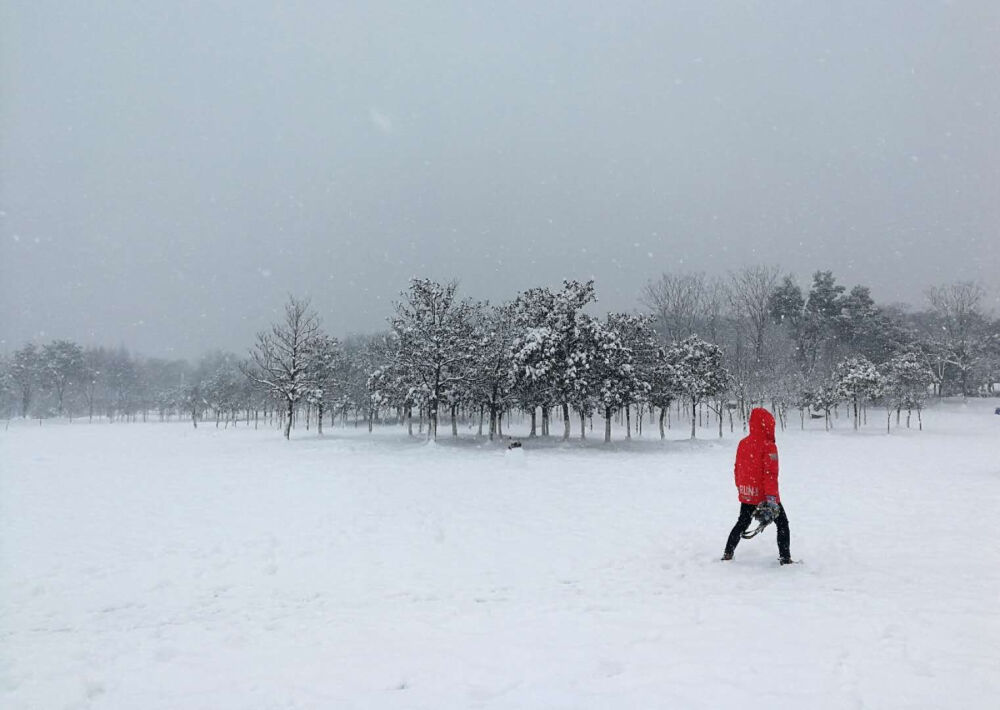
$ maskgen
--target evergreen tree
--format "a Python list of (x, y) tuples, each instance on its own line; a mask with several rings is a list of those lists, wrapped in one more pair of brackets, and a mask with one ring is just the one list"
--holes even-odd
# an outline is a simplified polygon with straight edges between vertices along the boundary
[(813, 283), (807, 298), (799, 338), (805, 372), (810, 373), (816, 368), (821, 358), (826, 357), (826, 362), (830, 362), (834, 342), (837, 335), (843, 297), (844, 287), (837, 284), (831, 271), (816, 271), (813, 276)]
[(476, 375), (474, 379), (472, 397), (474, 402), (488, 409), (489, 417), (489, 438), (491, 442), (499, 432), (503, 412), (515, 402), (516, 367), (514, 357), (514, 350), (517, 334), (515, 306), (510, 303), (483, 309), (475, 330), (477, 342), (475, 368)]
[(657, 360), (658, 350), (652, 317), (620, 313), (608, 313), (606, 329), (615, 334), (620, 344), (615, 344), (601, 363), (608, 368), (607, 363), (621, 362), (621, 373), (604, 374), (607, 383), (603, 389), (619, 393), (620, 404), (613, 406), (614, 412), (624, 408), (626, 415), (626, 437), (631, 439), (631, 405), (638, 404), (637, 417), (642, 417), (642, 408), (649, 400), (652, 389)]
[(844, 399), (849, 400), (853, 406), (853, 417), (855, 431), (860, 427), (860, 408), (863, 403), (875, 399), (881, 395), (882, 379), (874, 364), (862, 357), (846, 359), (837, 365), (834, 375), (838, 394)]
[[(636, 363), (636, 348), (645, 347), (652, 340), (652, 331), (647, 318), (613, 313), (608, 315), (607, 324), (603, 326), (595, 320), (592, 326), (593, 366), (596, 375), (597, 399), (604, 411), (605, 423), (605, 442), (611, 442), (611, 419), (614, 413), (624, 408), (626, 412), (633, 402), (645, 400), (650, 390), (650, 383), (643, 379)], [(630, 438), (630, 426), (627, 418), (627, 434)]]
[[(883, 391), (887, 409), (887, 430), (889, 424), (888, 419), (895, 408), (898, 427), (900, 409), (907, 409), (907, 425), (909, 429), (911, 412), (916, 409), (919, 416), (934, 376), (919, 354), (912, 350), (898, 354), (885, 364), (883, 375)], [(922, 420), (919, 427), (922, 429)]]
[(473, 377), (471, 367), (475, 357), (475, 342), (473, 329), (475, 306), (469, 301), (458, 301), (456, 297), (457, 283), (441, 285), (426, 279), (413, 279), (403, 301), (396, 304), (396, 315), (390, 322), (397, 341), (396, 365), (413, 384), (420, 384), (426, 392), (429, 417), (429, 437), (436, 439), (440, 405), (446, 392), (469, 383)]
[(691, 437), (696, 438), (697, 405), (709, 397), (716, 396), (727, 388), (728, 374), (722, 364), (723, 358), (721, 348), (695, 336), (691, 336), (683, 341), (673, 344), (665, 353), (665, 360), (670, 369), (678, 394), (685, 397), (691, 405)]

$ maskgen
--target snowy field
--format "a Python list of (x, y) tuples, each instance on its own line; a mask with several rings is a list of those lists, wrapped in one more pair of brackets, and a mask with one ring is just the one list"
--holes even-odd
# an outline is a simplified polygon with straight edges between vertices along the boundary
[(527, 442), (520, 458), (473, 439), (429, 445), (411, 441), (398, 428), (375, 433), (334, 428), (322, 439), (300, 430), (287, 443), (274, 431), (193, 429), (187, 424), (11, 424), (0, 436), (0, 708), (241, 709), (352, 708), (995, 708), (1000, 696), (1000, 551), (996, 533), (1000, 495), (1000, 418), (988, 401), (948, 402), (924, 413), (925, 430), (884, 433), (881, 415), (859, 434), (842, 418), (836, 430), (778, 431), (782, 496), (789, 513), (796, 566), (778, 566), (773, 531), (740, 545), (733, 563), (718, 560), (738, 507), (731, 475), (736, 436), (698, 441), (644, 439), (614, 446)]

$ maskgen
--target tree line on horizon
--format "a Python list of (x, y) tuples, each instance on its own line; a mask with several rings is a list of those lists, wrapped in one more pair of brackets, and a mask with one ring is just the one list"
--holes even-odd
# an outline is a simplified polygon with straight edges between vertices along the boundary
[(66, 340), (26, 345), (0, 360), (0, 411), (8, 417), (101, 417), (113, 422), (187, 417), (194, 423), (278, 425), (286, 437), (297, 423), (321, 432), (325, 419), (369, 427), (388, 421), (435, 438), (444, 419), (457, 437), (460, 421), (492, 439), (503, 434), (504, 418), (517, 411), (530, 420), (530, 436), (549, 436), (552, 419), (562, 421), (562, 437), (586, 436), (595, 415), (604, 421), (604, 440), (610, 441), (613, 417), (622, 422), (627, 436), (641, 429), (643, 416), (657, 422), (661, 438), (674, 419), (687, 421), (695, 437), (698, 423), (744, 428), (751, 407), (768, 406), (784, 428), (792, 411), (825, 419), (845, 404), (856, 428), (864, 424), (869, 404), (885, 407), (887, 430), (894, 411), (898, 427), (902, 411), (919, 415), (927, 397), (995, 395), (1000, 376), (1000, 322), (984, 310), (985, 291), (976, 283), (960, 282), (928, 289), (928, 309), (910, 312), (876, 304), (865, 286), (843, 287), (830, 271), (816, 271), (807, 290), (774, 267), (756, 266), (717, 279), (691, 273), (665, 273), (642, 288), (639, 311), (595, 317), (586, 312), (597, 300), (593, 281), (564, 281), (560, 289), (532, 288), (499, 305), (460, 297), (457, 284), (414, 278), (396, 303), (386, 331), (339, 340), (326, 334), (309, 300), (289, 297), (281, 320), (259, 334), (245, 357), (218, 350), (195, 362), (139, 357), (122, 348), (84, 347)]

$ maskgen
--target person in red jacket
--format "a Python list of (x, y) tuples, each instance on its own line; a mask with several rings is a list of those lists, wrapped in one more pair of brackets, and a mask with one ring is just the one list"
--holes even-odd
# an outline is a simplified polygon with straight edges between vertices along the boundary
[(775, 421), (770, 412), (762, 408), (756, 408), (751, 411), (749, 422), (749, 435), (740, 441), (737, 451), (734, 470), (735, 480), (741, 506), (739, 517), (728, 538), (722, 559), (731, 560), (742, 535), (749, 527), (755, 510), (762, 504), (768, 509), (776, 525), (780, 564), (791, 563), (788, 519), (780, 499), (778, 484), (778, 455), (775, 439)]

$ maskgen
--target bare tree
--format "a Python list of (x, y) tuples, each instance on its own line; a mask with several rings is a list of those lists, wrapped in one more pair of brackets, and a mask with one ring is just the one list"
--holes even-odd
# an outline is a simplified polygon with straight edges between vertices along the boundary
[(665, 342), (679, 341), (695, 333), (705, 312), (708, 289), (705, 274), (675, 274), (663, 273), (658, 280), (647, 282), (640, 294), (640, 302), (650, 310), (656, 319), (657, 325), (661, 335)]
[(777, 267), (760, 265), (746, 268), (730, 274), (729, 293), (731, 307), (739, 320), (745, 322), (748, 329), (748, 338), (751, 343), (755, 364), (760, 365), (763, 359), (765, 342), (765, 333), (770, 320), (770, 301), (777, 284), (779, 271)]
[(944, 337), (934, 338), (939, 344), (945, 364), (953, 366), (957, 371), (962, 395), (967, 397), (970, 387), (970, 376), (986, 355), (988, 340), (988, 328), (981, 304), (985, 295), (983, 287), (976, 282), (957, 282), (946, 286), (930, 288), (927, 293), (928, 299), (938, 319)]
[(309, 357), (315, 351), (317, 341), (321, 334), (318, 316), (311, 310), (309, 299), (301, 300), (289, 296), (283, 322), (272, 325), (270, 330), (258, 333), (256, 343), (250, 351), (250, 361), (244, 372), (249, 378), (262, 386), (285, 404), (284, 437), (289, 439), (296, 402), (308, 391)]

